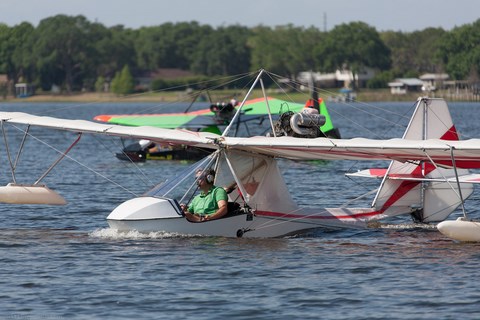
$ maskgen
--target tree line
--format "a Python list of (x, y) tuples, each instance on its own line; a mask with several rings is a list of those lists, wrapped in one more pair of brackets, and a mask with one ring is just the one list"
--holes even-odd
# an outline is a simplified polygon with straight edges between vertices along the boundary
[[(362, 22), (353, 22), (339, 25), (326, 32), (314, 27), (300, 27), (292, 25), (269, 27), (261, 25), (251, 28), (239, 25), (222, 26), (216, 28), (196, 22), (166, 23), (160, 25), (130, 29), (121, 25), (110, 27), (90, 21), (83, 16), (56, 15), (42, 20), (37, 27), (25, 22), (11, 27), (0, 23), (0, 74), (6, 74), (11, 83), (22, 81), (31, 83), (47, 92), (55, 84), (67, 92), (100, 90), (103, 81), (117, 82), (116, 87), (126, 87), (118, 82), (119, 77), (130, 79), (129, 73), (136, 75), (162, 68), (176, 68), (190, 71), (194, 74), (208, 77), (240, 74), (263, 68), (273, 73), (292, 78), (301, 71), (312, 70), (323, 72), (331, 72), (341, 68), (347, 68), (355, 74), (367, 67), (375, 69), (378, 75), (366, 84), (373, 88), (386, 86), (387, 82), (397, 77), (416, 77), (423, 73), (448, 73), (452, 79), (467, 79), (477, 83), (480, 66), (480, 19), (473, 23), (460, 26), (448, 31), (441, 28), (430, 28), (409, 33), (392, 31), (378, 32), (374, 27)], [(128, 84), (128, 90), (134, 89)]]

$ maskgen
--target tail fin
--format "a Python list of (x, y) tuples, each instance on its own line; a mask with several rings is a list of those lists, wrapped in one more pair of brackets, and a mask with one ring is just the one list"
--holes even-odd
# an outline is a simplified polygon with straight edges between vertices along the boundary
[[(373, 206), (388, 216), (393, 216), (401, 212), (411, 212), (414, 217), (420, 221), (427, 222), (442, 221), (456, 209), (461, 203), (458, 193), (457, 185), (446, 182), (424, 182), (420, 178), (447, 178), (456, 177), (453, 169), (436, 168), (432, 163), (404, 163), (392, 161), (383, 179), (374, 201)], [(405, 139), (413, 139), (418, 140), (429, 139), (460, 140), (454, 125), (446, 102), (442, 99), (419, 98), (413, 115), (403, 137)], [(461, 184), (463, 198), (467, 198), (473, 192), (473, 186), (469, 184)], [(393, 180), (388, 177), (401, 176), (417, 177), (421, 180), (414, 181), (410, 180)], [(457, 169), (459, 177), (470, 172), (465, 169)]]

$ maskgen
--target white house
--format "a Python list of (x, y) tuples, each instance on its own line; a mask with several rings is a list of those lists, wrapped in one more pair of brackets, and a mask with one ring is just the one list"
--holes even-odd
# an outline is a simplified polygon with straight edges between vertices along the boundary
[(412, 92), (421, 91), (424, 84), (425, 83), (421, 80), (416, 78), (398, 78), (393, 82), (387, 83), (390, 88), (392, 94), (405, 94), (408, 92)]
[(444, 73), (427, 73), (425, 74), (424, 74), (419, 77), (424, 83), (423, 90), (426, 91), (434, 91), (438, 88), (443, 86), (444, 82), (449, 79), (449, 75)]
[[(354, 79), (353, 73), (349, 70), (338, 70), (333, 73), (324, 73), (309, 71), (300, 72), (297, 77), (297, 80), (302, 83), (306, 86), (308, 86), (313, 82), (317, 85), (330, 88), (335, 87), (343, 87), (348, 88)], [(375, 73), (371, 68), (365, 68), (354, 76), (358, 86), (363, 87), (365, 86), (366, 82), (374, 77)]]

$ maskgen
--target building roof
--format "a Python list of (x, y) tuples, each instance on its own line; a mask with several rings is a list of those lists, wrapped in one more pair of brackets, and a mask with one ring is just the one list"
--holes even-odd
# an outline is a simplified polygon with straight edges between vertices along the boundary
[(400, 82), (389, 82), (388, 85), (390, 87), (400, 87), (404, 86), (404, 83)]
[(449, 75), (445, 73), (428, 73), (421, 75), (419, 78), (422, 80), (445, 80), (449, 79)]
[(397, 78), (399, 79), (395, 79), (395, 81), (388, 84), (390, 86), (399, 86), (403, 85), (408, 86), (422, 86), (425, 84), (420, 79), (414, 78)]
[[(316, 72), (310, 71), (305, 71), (298, 73), (297, 80), (301, 82), (308, 83), (313, 79), (315, 81), (352, 81), (354, 76), (351, 70), (336, 70), (335, 72), (327, 73)], [(356, 80), (368, 80), (374, 77), (373, 69), (365, 68), (359, 72), (355, 74)]]

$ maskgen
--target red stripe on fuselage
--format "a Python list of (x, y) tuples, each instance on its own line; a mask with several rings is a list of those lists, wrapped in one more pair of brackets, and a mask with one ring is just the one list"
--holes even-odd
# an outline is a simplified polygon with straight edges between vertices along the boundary
[(262, 211), (255, 211), (255, 214), (261, 216), (265, 216), (278, 218), (299, 219), (317, 219), (321, 220), (330, 219), (353, 219), (365, 217), (369, 217), (381, 214), (382, 212), (378, 211), (374, 211), (354, 214), (348, 215), (340, 215), (324, 216), (306, 215), (302, 215), (283, 213), (278, 212)]

